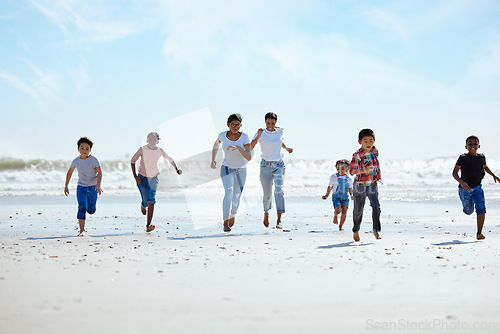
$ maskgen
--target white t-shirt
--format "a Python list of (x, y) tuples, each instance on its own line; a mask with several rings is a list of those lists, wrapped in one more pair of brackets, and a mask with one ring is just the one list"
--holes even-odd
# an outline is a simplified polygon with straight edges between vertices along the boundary
[[(283, 156), (283, 151), (281, 150), (283, 141), (283, 129), (275, 127), (275, 131), (271, 132), (266, 129), (265, 128), (258, 140), (258, 143), (260, 143), (261, 151), (261, 158), (267, 161), (278, 161), (282, 160)], [(253, 138), (254, 139), (258, 136), (258, 131)]]
[(332, 189), (333, 194), (335, 194), (337, 190), (338, 184), (338, 179), (347, 179), (348, 184), (348, 188), (352, 188), (353, 186), (353, 180), (346, 174), (343, 176), (337, 176), (337, 172), (336, 174), (331, 175), (329, 185)]
[(241, 133), (240, 138), (235, 141), (229, 140), (226, 135), (227, 131), (224, 131), (219, 134), (218, 139), (222, 144), (222, 148), (224, 152), (224, 160), (223, 165), (232, 168), (241, 168), (245, 166), (249, 161), (243, 157), (239, 150), (231, 146), (239, 146), (243, 148), (245, 145), (250, 144), (250, 141), (248, 135), (244, 133)]

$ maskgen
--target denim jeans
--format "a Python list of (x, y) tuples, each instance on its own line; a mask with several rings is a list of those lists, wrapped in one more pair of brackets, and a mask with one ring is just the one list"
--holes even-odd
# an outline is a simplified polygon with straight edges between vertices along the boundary
[(335, 208), (339, 207), (344, 206), (348, 208), (349, 206), (349, 197), (345, 196), (336, 196), (332, 195), (332, 199), (333, 207)]
[(362, 219), (365, 202), (367, 197), (369, 198), (370, 204), (372, 208), (372, 213), (373, 231), (381, 231), (380, 216), (381, 211), (378, 196), (378, 188), (376, 182), (369, 185), (359, 184), (361, 183), (355, 183), (353, 187), (354, 206), (353, 213), (353, 227), (352, 231), (355, 233), (359, 232)]
[(77, 186), (77, 190), (76, 195), (78, 204), (78, 208), (77, 219), (86, 220), (86, 213), (93, 214), (96, 210), (96, 204), (98, 196), (98, 193), (95, 186)]
[(481, 183), (478, 187), (472, 188), (470, 192), (460, 187), (458, 188), (459, 194), (463, 207), (463, 212), (468, 215), (474, 213), (474, 206), (477, 214), (485, 214), (486, 212), (484, 193)]
[(225, 193), (223, 201), (223, 220), (228, 220), (231, 212), (232, 215), (236, 214), (239, 206), (242, 193), (246, 180), (246, 167), (234, 169), (223, 165), (221, 168), (221, 179), (224, 187)]
[(154, 177), (146, 177), (140, 174), (137, 175), (141, 178), (141, 183), (137, 185), (141, 195), (141, 205), (144, 207), (148, 207), (148, 204), (155, 204), (156, 202), (155, 198), (157, 187), (159, 181), (158, 176)]
[(275, 187), (274, 194), (276, 205), (277, 212), (281, 213), (285, 212), (284, 190), (283, 190), (285, 170), (285, 165), (282, 160), (278, 161), (267, 161), (263, 159), (260, 165), (260, 180), (262, 185), (263, 191), (263, 203), (264, 211), (267, 212), (271, 209), (272, 205), (271, 197), (273, 182)]

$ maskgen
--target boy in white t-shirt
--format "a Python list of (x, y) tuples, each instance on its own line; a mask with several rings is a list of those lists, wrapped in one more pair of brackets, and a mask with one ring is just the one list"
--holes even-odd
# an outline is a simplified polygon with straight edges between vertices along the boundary
[(331, 175), (329, 185), (325, 194), (321, 199), (326, 200), (333, 189), (332, 200), (334, 208), (334, 214), (333, 223), (338, 225), (338, 214), (341, 214), (339, 229), (341, 232), (343, 229), (343, 225), (346, 219), (346, 216), (349, 204), (349, 197), (353, 200), (353, 180), (346, 174), (350, 164), (348, 160), (338, 160), (335, 166), (337, 170), (336, 174)]

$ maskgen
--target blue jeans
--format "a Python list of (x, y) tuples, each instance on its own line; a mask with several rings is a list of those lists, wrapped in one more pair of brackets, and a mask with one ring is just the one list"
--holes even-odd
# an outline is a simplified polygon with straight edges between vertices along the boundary
[(378, 196), (378, 188), (376, 182), (369, 185), (359, 184), (361, 183), (355, 183), (353, 187), (354, 206), (353, 213), (353, 227), (352, 231), (355, 233), (359, 232), (362, 219), (365, 202), (367, 197), (369, 198), (370, 204), (372, 208), (372, 213), (373, 231), (381, 231), (380, 216), (381, 211)]
[(282, 160), (278, 161), (267, 161), (263, 159), (260, 165), (260, 180), (262, 185), (263, 191), (263, 203), (264, 211), (268, 213), (272, 206), (271, 197), (273, 182), (275, 187), (274, 191), (274, 195), (276, 204), (277, 212), (281, 213), (285, 212), (284, 190), (283, 190), (285, 170), (285, 165)]
[(232, 215), (236, 214), (239, 206), (242, 193), (246, 180), (246, 168), (241, 168), (233, 169), (223, 165), (221, 168), (221, 179), (224, 187), (225, 193), (223, 201), (223, 220), (228, 220), (231, 212)]
[(459, 196), (462, 202), (463, 208), (463, 212), (468, 215), (473, 214), (475, 206), (476, 214), (485, 214), (486, 212), (484, 193), (481, 183), (478, 187), (472, 188), (470, 192), (460, 187), (458, 188)]
[(86, 220), (86, 213), (93, 214), (96, 210), (96, 204), (98, 196), (98, 193), (95, 186), (77, 186), (77, 190), (76, 195), (78, 204), (78, 208), (77, 219)]
[(137, 185), (141, 195), (141, 205), (144, 207), (148, 207), (148, 204), (155, 204), (156, 202), (155, 198), (157, 187), (159, 181), (158, 176), (154, 177), (146, 177), (140, 174), (137, 175), (141, 178), (141, 183)]

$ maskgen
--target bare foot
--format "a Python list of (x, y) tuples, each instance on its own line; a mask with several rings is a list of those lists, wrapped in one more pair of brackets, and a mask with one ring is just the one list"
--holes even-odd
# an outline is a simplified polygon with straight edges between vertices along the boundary
[(155, 229), (155, 225), (148, 225), (150, 226), (146, 226), (146, 232), (150, 232), (154, 230)]
[(231, 216), (228, 221), (228, 223), (229, 227), (233, 227), (235, 223), (235, 216)]
[(379, 240), (383, 238), (380, 236), (378, 231), (373, 231), (373, 234), (377, 240)]
[(231, 228), (229, 226), (229, 220), (224, 220), (223, 231), (226, 232), (230, 232), (231, 230)]
[(334, 216), (333, 221), (334, 224), (338, 224), (338, 217), (336, 216)]
[(358, 232), (354, 232), (353, 235), (353, 237), (354, 241), (359, 242), (360, 240), (359, 234)]
[(269, 213), (267, 212), (264, 213), (264, 218), (263, 223), (266, 228), (269, 227)]
[(148, 214), (147, 213), (147, 208), (142, 206), (141, 204), (141, 213), (144, 215)]
[(85, 236), (85, 231), (80, 231), (78, 235), (76, 236), (81, 237)]
[(479, 235), (478, 233), (476, 237), (477, 239), (478, 240), (484, 240), (485, 238), (485, 237), (481, 232)]

